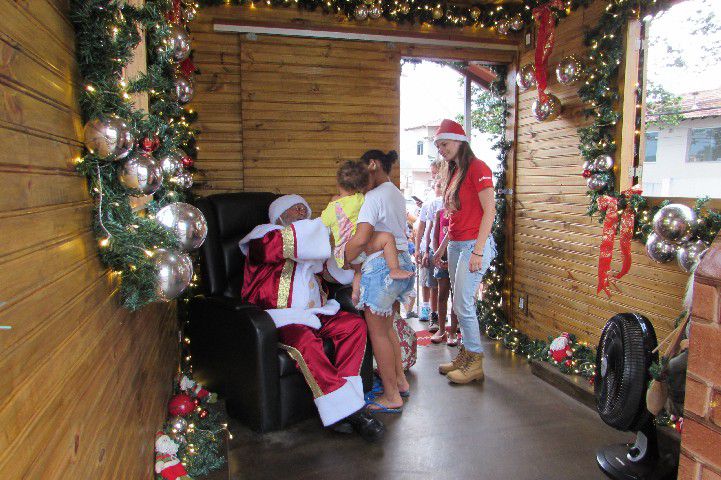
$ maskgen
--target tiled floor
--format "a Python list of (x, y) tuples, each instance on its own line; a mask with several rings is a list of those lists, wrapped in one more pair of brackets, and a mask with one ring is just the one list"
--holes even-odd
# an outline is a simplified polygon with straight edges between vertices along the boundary
[(605, 478), (594, 463), (596, 447), (630, 440), (631, 434), (616, 431), (605, 425), (594, 412), (532, 375), (528, 363), (489, 340), (486, 345), (486, 383), (463, 386), (450, 386), (445, 378), (437, 373), (437, 364), (451, 357), (456, 350), (443, 345), (418, 348), (418, 361), (409, 374), (412, 393), (401, 415), (379, 415), (387, 425), (387, 436), (381, 443), (370, 445), (354, 435), (341, 435), (323, 430), (318, 420), (309, 420), (282, 432), (259, 435), (231, 423), (234, 439), (229, 446), (231, 479), (369, 479), (592, 480)]

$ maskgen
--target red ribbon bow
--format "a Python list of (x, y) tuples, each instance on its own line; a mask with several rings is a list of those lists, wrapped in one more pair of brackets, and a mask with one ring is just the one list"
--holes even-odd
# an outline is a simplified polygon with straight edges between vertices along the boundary
[(537, 44), (535, 54), (535, 75), (537, 86), (539, 101), (541, 104), (545, 103), (548, 97), (545, 91), (547, 84), (547, 71), (548, 61), (554, 45), (555, 37), (555, 20), (551, 8), (563, 9), (563, 5), (562, 0), (552, 0), (532, 10), (533, 18), (538, 22), (538, 33)]
[[(616, 231), (619, 218), (618, 211), (618, 198), (605, 195), (598, 198), (597, 202), (599, 209), (606, 212), (603, 228), (603, 233), (599, 256), (597, 294), (603, 290), (610, 298), (609, 286), (613, 286), (617, 289), (615, 282), (629, 272), (631, 265), (631, 241), (633, 237), (635, 218), (634, 211), (629, 201), (621, 216), (619, 234), (619, 246), (622, 258), (622, 269), (610, 279), (609, 274), (611, 267)], [(640, 195), (643, 191), (638, 184), (631, 188), (621, 193), (628, 201), (633, 195)]]

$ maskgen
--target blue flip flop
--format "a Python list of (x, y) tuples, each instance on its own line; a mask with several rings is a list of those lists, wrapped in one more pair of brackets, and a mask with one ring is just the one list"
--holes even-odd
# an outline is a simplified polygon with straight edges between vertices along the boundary
[[(374, 413), (381, 413), (398, 414), (402, 413), (403, 408), (401, 407), (394, 408), (385, 406), (379, 403), (372, 401), (366, 403), (367, 411)], [(372, 405), (380, 408), (375, 408), (371, 409), (367, 407)]]

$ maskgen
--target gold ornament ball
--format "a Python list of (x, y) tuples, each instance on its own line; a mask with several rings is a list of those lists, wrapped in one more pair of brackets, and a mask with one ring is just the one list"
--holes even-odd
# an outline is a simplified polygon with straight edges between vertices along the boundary
[(527, 90), (536, 86), (535, 70), (533, 64), (527, 64), (522, 66), (520, 70), (517, 74), (517, 84), (522, 91)]
[(505, 19), (501, 19), (497, 24), (497, 29), (499, 33), (503, 35), (507, 35), (509, 33), (510, 29), (510, 22)]
[(520, 13), (513, 16), (510, 21), (510, 28), (515, 31), (520, 31), (524, 26), (524, 25), (523, 19)]
[(368, 8), (364, 5), (358, 5), (355, 10), (354, 13), (356, 20), (361, 21), (366, 20), (368, 17), (369, 11), (368, 13)]
[(473, 7), (472, 9), (471, 7), (470, 13), (471, 17), (475, 20), (478, 20), (481, 14), (481, 10), (477, 7)]
[(562, 59), (557, 66), (556, 71), (556, 75), (559, 82), (564, 85), (571, 85), (575, 83), (579, 80), (583, 66), (576, 56), (571, 55)]
[(373, 19), (377, 19), (381, 17), (383, 12), (382, 7), (378, 4), (374, 4), (376, 5), (371, 6), (369, 10), (369, 16)]
[(411, 9), (410, 5), (407, 3), (402, 3), (400, 7), (400, 12), (405, 15), (409, 14)]
[(432, 12), (432, 15), (435, 20), (438, 20), (442, 18), (443, 16), (443, 9), (439, 7), (435, 7)]
[(551, 121), (557, 118), (561, 111), (561, 102), (557, 97), (549, 93), (545, 102), (541, 102), (537, 99), (533, 102), (532, 111), (536, 119), (542, 122)]

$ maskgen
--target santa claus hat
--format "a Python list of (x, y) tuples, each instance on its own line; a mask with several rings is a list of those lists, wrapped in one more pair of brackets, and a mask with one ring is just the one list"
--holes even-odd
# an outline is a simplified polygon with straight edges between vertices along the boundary
[(434, 138), (434, 142), (441, 140), (452, 140), (469, 142), (469, 140), (462, 126), (458, 123), (449, 119), (444, 119), (441, 123), (436, 132)]
[(297, 204), (301, 204), (305, 205), (308, 211), (308, 219), (311, 215), (311, 209), (309, 205), (303, 197), (294, 194), (292, 195), (285, 195), (278, 198), (271, 203), (269, 207), (269, 217), (270, 223), (275, 224), (282, 214), (291, 207)]

